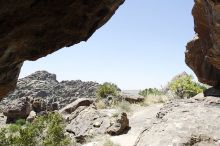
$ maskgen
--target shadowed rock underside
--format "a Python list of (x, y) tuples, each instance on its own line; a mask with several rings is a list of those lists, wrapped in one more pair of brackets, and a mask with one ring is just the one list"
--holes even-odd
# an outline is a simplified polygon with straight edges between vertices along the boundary
[(118, 8), (125, 0), (64, 0), (18, 0), (20, 1), (12, 0), (0, 0), (0, 100), (7, 94), (15, 88), (20, 70), (24, 61), (27, 60), (34, 60), (47, 55), (64, 47), (69, 47), (82, 41), (86, 41), (95, 31), (108, 21)]
[(212, 86), (219, 86), (220, 84), (220, 1), (218, 0), (195, 0), (195, 4), (193, 8), (192, 12), (194, 19), (196, 36), (195, 37), (192, 41), (187, 44), (187, 49), (185, 55), (185, 59), (186, 63), (195, 73), (200, 81), (204, 83), (208, 84)]

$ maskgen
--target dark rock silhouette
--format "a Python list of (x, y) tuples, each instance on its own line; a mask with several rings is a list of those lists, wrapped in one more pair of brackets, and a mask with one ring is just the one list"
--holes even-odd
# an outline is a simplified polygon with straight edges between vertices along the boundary
[(8, 1), (0, 0), (0, 100), (11, 91), (15, 89), (21, 66), (25, 60), (35, 60), (54, 52), (64, 47), (68, 47), (78, 43), (89, 39), (94, 32), (108, 21), (118, 8), (125, 0), (64, 0), (25, 0), (19, 1), (13, 0)]

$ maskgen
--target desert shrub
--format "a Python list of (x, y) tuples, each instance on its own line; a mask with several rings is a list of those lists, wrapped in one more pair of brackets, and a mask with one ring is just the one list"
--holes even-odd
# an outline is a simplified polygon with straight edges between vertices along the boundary
[(68, 145), (70, 141), (70, 139), (63, 133), (65, 133), (64, 128), (65, 128), (64, 126), (66, 125), (64, 125), (62, 117), (57, 113), (52, 113), (54, 114), (49, 114), (47, 119), (49, 123), (47, 129), (46, 138), (45, 136), (44, 144), (47, 145), (57, 146)]
[(15, 124), (17, 125), (21, 125), (21, 126), (26, 124), (26, 121), (23, 119), (19, 119), (17, 120), (16, 120)]
[(143, 105), (141, 106), (146, 106), (159, 103), (163, 103), (167, 102), (170, 98), (166, 95), (149, 95), (143, 99), (145, 100), (139, 104)]
[[(40, 145), (49, 146), (59, 146), (66, 145), (70, 144), (70, 139), (63, 133), (65, 133), (64, 128), (64, 124), (63, 120), (59, 114), (57, 113), (50, 113), (46, 116), (41, 116), (36, 118), (33, 122), (34, 123), (25, 123), (24, 125), (23, 122), (19, 121), (14, 124), (12, 124), (5, 128), (1, 128), (0, 131), (0, 146), (5, 146), (3, 145), (12, 146), (16, 145), (21, 146), (36, 146)], [(18, 124), (18, 123), (22, 123), (22, 124)]]
[(96, 92), (97, 93), (97, 97), (100, 98), (107, 98), (109, 96), (114, 96), (114, 97), (119, 95), (119, 91), (118, 93), (119, 88), (117, 87), (118, 86), (112, 83), (105, 82), (105, 83), (99, 86)]
[(171, 81), (168, 85), (168, 89), (172, 91), (178, 96), (181, 98), (186, 98), (184, 97), (188, 98), (192, 97), (198, 94), (199, 93), (203, 92), (206, 88), (205, 85), (203, 85), (197, 82), (193, 81), (193, 76), (191, 75), (185, 75), (183, 76), (178, 77), (180, 78), (176, 78), (176, 79)]
[(95, 104), (95, 105), (98, 109), (102, 109), (106, 108), (106, 105), (103, 100), (98, 100)]
[(131, 110), (131, 104), (127, 101), (121, 100), (123, 101), (118, 102), (116, 105), (119, 109), (120, 111), (125, 112), (130, 112)]
[(9, 125), (8, 130), (13, 133), (17, 132), (21, 129), (21, 125), (14, 124), (10, 124), (12, 125)]
[(148, 89), (141, 90), (139, 93), (139, 95), (146, 97), (150, 95), (163, 95), (164, 93), (160, 90), (156, 88), (146, 88)]
[(103, 146), (121, 146), (118, 144), (113, 143), (110, 139), (106, 139), (104, 142)]

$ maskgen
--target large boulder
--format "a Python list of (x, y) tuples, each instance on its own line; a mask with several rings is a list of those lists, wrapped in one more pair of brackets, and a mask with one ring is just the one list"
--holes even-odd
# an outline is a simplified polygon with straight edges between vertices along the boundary
[(70, 115), (68, 119), (69, 121), (69, 123), (66, 128), (67, 132), (71, 133), (77, 140), (77, 142), (81, 143), (85, 142), (86, 138), (92, 137), (97, 135), (101, 135), (105, 134), (107, 128), (110, 127), (110, 118), (105, 114), (99, 112), (95, 107), (91, 106), (89, 107), (80, 107)]
[(138, 92), (140, 91), (133, 90), (135, 91), (131, 90), (125, 90), (127, 91), (122, 91), (121, 94), (122, 99), (127, 101), (131, 103), (141, 102), (144, 101), (144, 97), (140, 95), (139, 94)]
[(136, 142), (135, 146), (166, 146), (170, 145), (187, 146), (220, 146), (220, 128), (219, 124), (220, 120), (220, 99), (216, 97), (206, 97), (202, 94), (200, 94), (195, 97), (191, 99), (185, 99), (179, 100), (181, 99), (171, 101), (165, 104), (157, 114), (156, 118), (154, 119), (144, 128)]
[(77, 99), (77, 100), (69, 104), (60, 110), (60, 113), (63, 114), (70, 114), (75, 111), (78, 107), (83, 106), (90, 106), (93, 102), (93, 100), (92, 99), (82, 98), (81, 99)]
[(41, 57), (43, 57), (64, 47), (68, 47), (78, 43), (89, 39), (94, 32), (108, 21), (118, 8), (125, 0), (64, 0), (25, 0), (19, 1), (13, 0), (5, 1), (1, 0), (0, 3), (0, 100), (11, 91), (15, 89), (21, 66), (25, 60), (35, 60)]
[(93, 105), (88, 106), (80, 106), (76, 109), (71, 114), (65, 115), (67, 114), (64, 115), (67, 120), (68, 124), (66, 128), (66, 131), (72, 135), (79, 143), (84, 143), (88, 137), (89, 138), (96, 136), (100, 136), (105, 134), (116, 135), (122, 134), (125, 130), (128, 130), (129, 125), (129, 121), (126, 113), (122, 113), (117, 117), (116, 117), (112, 115), (114, 114), (109, 111), (101, 110), (97, 110), (95, 106)]
[(30, 113), (31, 111), (31, 105), (28, 98), (20, 98), (18, 99), (17, 99), (12, 102), (6, 106), (3, 112), (3, 113), (7, 118), (7, 123), (14, 122), (19, 119), (26, 119)]
[(198, 78), (200, 82), (202, 82), (208, 84), (212, 86), (219, 86), (220, 84), (220, 14), (220, 6), (219, 1), (215, 0), (195, 0), (195, 4), (192, 11), (193, 17), (194, 17), (195, 27), (196, 36), (195, 37), (192, 41), (187, 44), (187, 47), (185, 55), (185, 60), (187, 65), (194, 71)]
[(108, 128), (106, 132), (111, 135), (119, 135), (123, 133), (124, 132), (129, 129), (129, 119), (127, 118), (127, 114), (125, 113), (120, 113), (116, 118), (109, 128)]

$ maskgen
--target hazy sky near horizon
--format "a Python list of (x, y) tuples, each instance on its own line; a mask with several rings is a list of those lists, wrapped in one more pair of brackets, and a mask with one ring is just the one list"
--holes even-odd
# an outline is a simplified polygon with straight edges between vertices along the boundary
[(181, 72), (185, 71), (192, 74), (192, 71), (185, 65), (184, 54), (186, 43), (194, 37), (193, 23), (193, 19), (191, 15), (191, 11), (193, 4), (193, 0), (182, 0), (158, 1), (136, 0), (126, 0), (124, 4), (118, 10), (114, 16), (102, 27), (86, 42), (81, 43), (71, 47), (62, 49), (52, 54), (38, 60), (34, 62), (26, 61), (23, 66), (20, 74), (20, 78), (24, 77), (38, 70), (46, 70), (57, 75), (58, 80), (74, 80), (79, 79), (85, 81), (95, 81), (101, 83), (106, 81), (115, 83), (122, 89), (142, 89), (150, 87), (159, 87), (166, 84), (173, 76)]

